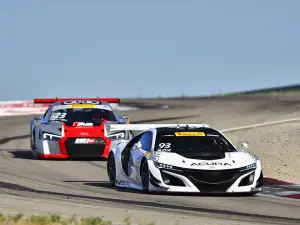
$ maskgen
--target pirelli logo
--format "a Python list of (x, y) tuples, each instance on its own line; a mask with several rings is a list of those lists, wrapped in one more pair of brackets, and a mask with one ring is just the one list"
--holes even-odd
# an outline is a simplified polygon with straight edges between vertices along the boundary
[(70, 108), (96, 108), (95, 105), (89, 104), (74, 104), (70, 105)]
[(205, 136), (205, 133), (203, 132), (175, 132), (175, 136)]

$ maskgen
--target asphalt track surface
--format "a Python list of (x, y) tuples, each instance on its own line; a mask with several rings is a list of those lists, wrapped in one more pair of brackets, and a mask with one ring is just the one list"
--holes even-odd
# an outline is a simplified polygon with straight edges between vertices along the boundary
[[(0, 212), (5, 213), (15, 213), (22, 212), (26, 214), (40, 214), (57, 213), (65, 215), (90, 216), (88, 215), (101, 216), (116, 223), (121, 223), (125, 217), (129, 216), (135, 225), (138, 221), (147, 222), (155, 222), (157, 224), (201, 224), (300, 224), (300, 201), (292, 199), (285, 199), (258, 195), (250, 197), (246, 196), (220, 196), (178, 195), (174, 196), (168, 195), (148, 195), (128, 190), (117, 190), (110, 188), (107, 182), (106, 161), (44, 161), (34, 160), (29, 149), (29, 121), (32, 116), (23, 116), (21, 117), (3, 117), (0, 121)], [(263, 100), (220, 100), (194, 99), (182, 101), (178, 100), (168, 101), (171, 105), (179, 106), (177, 109), (153, 110), (134, 111), (125, 113), (131, 116), (133, 122), (164, 122), (168, 123), (181, 122), (206, 122), (218, 128), (222, 129), (269, 121), (299, 117), (298, 99), (291, 102)]]

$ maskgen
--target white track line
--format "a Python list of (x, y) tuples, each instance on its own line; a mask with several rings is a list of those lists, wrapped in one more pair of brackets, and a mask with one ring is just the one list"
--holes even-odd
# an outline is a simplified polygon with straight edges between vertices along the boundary
[(282, 123), (287, 123), (300, 121), (300, 118), (292, 118), (290, 119), (280, 120), (276, 121), (261, 123), (255, 124), (244, 126), (237, 127), (221, 130), (221, 132), (229, 132), (241, 130), (248, 129), (252, 128), (265, 126), (274, 125)]

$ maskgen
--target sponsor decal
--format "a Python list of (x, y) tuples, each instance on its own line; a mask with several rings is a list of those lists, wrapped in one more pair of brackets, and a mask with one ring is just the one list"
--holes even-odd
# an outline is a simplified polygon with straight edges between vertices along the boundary
[(74, 104), (70, 105), (70, 108), (95, 108), (95, 105), (89, 104)]
[(171, 149), (158, 149), (157, 152), (171, 152)]
[(175, 132), (175, 136), (205, 136), (205, 133), (203, 132)]
[(119, 185), (125, 186), (129, 186), (129, 182), (124, 180), (116, 180), (116, 184)]
[(232, 165), (228, 163), (214, 162), (202, 162), (198, 163), (192, 163), (191, 166), (219, 166), (217, 165), (224, 166), (230, 166)]
[(78, 138), (75, 140), (75, 144), (94, 144), (95, 140), (96, 139), (88, 138)]
[(73, 126), (80, 127), (84, 126), (85, 127), (89, 127), (93, 126), (93, 123), (78, 122), (74, 122), (73, 125)]
[(85, 132), (81, 132), (80, 135), (85, 136), (89, 136), (89, 133)]
[(207, 136), (218, 137), (219, 137), (219, 135), (211, 134), (207, 134)]

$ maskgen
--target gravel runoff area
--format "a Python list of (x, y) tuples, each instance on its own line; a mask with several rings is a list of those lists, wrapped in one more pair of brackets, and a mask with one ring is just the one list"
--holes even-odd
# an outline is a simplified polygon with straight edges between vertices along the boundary
[(296, 122), (292, 123), (287, 123), (268, 126), (264, 127), (252, 128), (247, 130), (230, 132), (224, 134), (234, 142), (232, 143), (237, 143), (241, 140), (248, 140), (250, 150), (260, 158), (262, 162), (263, 171), (265, 176), (299, 184), (300, 184), (300, 122)]

